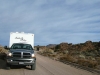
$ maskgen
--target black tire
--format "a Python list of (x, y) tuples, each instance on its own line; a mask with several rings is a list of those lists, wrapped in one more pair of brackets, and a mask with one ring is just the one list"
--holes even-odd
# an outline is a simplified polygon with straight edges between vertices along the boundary
[(7, 70), (10, 70), (10, 67), (7, 67)]
[(35, 62), (32, 66), (31, 64), (31, 70), (35, 70), (36, 68), (36, 60)]
[(7, 64), (7, 70), (10, 70), (10, 66), (11, 65)]

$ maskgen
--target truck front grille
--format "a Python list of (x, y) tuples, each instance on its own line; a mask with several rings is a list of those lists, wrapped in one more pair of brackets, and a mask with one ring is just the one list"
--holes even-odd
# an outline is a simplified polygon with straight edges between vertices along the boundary
[(13, 57), (18, 58), (30, 58), (31, 57), (31, 53), (21, 52), (14, 52), (13, 55)]
[(21, 58), (21, 52), (14, 52), (13, 55), (13, 57), (16, 57)]
[(31, 56), (31, 54), (29, 53), (23, 53), (23, 58), (30, 58)]

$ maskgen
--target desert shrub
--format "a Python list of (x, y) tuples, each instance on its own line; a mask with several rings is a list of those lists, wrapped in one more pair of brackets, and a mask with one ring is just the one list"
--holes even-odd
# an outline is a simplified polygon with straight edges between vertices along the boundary
[(63, 54), (68, 54), (69, 52), (70, 51), (67, 50), (63, 51)]
[(78, 62), (77, 63), (83, 66), (84, 66), (92, 68), (97, 68), (95, 67), (99, 64), (97, 63), (99, 62), (90, 60), (84, 59), (78, 59)]
[(42, 54), (44, 51), (42, 49), (37, 52), (38, 54)]
[(55, 52), (59, 51), (61, 47), (59, 46), (61, 45), (56, 45), (55, 48), (54, 52), (55, 50)]
[(6, 53), (7, 55), (8, 50), (6, 50), (2, 47), (0, 47), (0, 59), (5, 59), (6, 57)]
[(39, 50), (39, 52), (38, 53), (45, 56), (53, 56), (50, 54), (54, 54), (54, 50), (47, 48)]
[(44, 53), (48, 53), (53, 54), (55, 52), (51, 49), (47, 48), (44, 50)]
[(63, 61), (67, 61), (75, 63), (77, 62), (77, 59), (70, 55), (65, 55), (59, 58), (61, 59), (58, 60)]
[(0, 59), (6, 60), (5, 59), (7, 55), (6, 54), (6, 53), (0, 53)]
[(80, 53), (79, 58), (81, 58), (85, 59), (86, 58), (85, 55), (81, 54)]
[(7, 55), (8, 50), (7, 50), (2, 47), (0, 47), (0, 53), (6, 53)]
[(60, 45), (56, 45), (55, 49), (60, 49)]
[(99, 65), (100, 65), (100, 57), (96, 57), (96, 59)]

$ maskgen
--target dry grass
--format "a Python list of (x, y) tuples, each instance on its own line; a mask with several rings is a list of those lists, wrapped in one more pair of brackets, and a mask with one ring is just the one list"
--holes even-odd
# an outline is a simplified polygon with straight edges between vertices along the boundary
[(50, 49), (47, 49), (39, 51), (39, 55), (40, 54), (44, 56), (50, 57), (50, 58), (64, 62), (69, 62), (76, 63), (82, 66), (93, 68), (96, 68), (100, 63), (100, 62), (99, 63), (97, 62), (99, 61), (100, 61), (100, 59), (99, 57), (98, 60), (98, 61), (92, 61), (94, 60), (87, 59), (83, 58), (85, 59), (81, 58), (76, 58), (73, 56), (69, 54), (57, 53), (52, 52), (52, 50)]
[(96, 68), (98, 66), (98, 62), (96, 61), (84, 59), (78, 59), (77, 63), (83, 66), (84, 66), (92, 68)]
[(0, 45), (0, 59), (1, 59), (5, 60), (6, 56), (6, 55), (8, 52), (8, 50), (6, 50), (2, 47)]
[(65, 62), (67, 61), (75, 63), (77, 62), (77, 59), (70, 55), (66, 55), (68, 54), (62, 56), (62, 58), (61, 56), (59, 60)]
[(0, 46), (0, 53), (4, 53), (7, 54), (8, 52), (9, 51), (3, 48), (5, 47)]
[(51, 49), (47, 48), (43, 49), (40, 49), (38, 53), (41, 54), (48, 55), (49, 54), (53, 54), (55, 52)]

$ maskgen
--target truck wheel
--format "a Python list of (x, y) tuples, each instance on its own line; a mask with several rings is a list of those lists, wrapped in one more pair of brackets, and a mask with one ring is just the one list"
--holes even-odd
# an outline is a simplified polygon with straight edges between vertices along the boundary
[(7, 70), (10, 70), (10, 66), (11, 65), (7, 64)]
[(7, 67), (7, 70), (10, 70), (10, 67)]
[(32, 65), (31, 66), (31, 70), (35, 70), (36, 68), (36, 62)]

